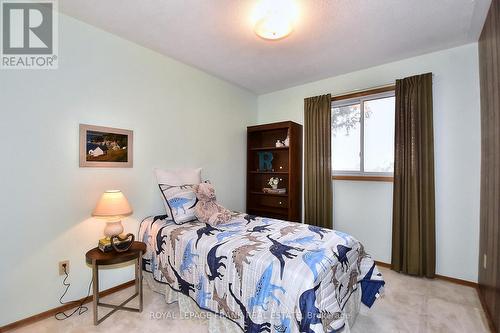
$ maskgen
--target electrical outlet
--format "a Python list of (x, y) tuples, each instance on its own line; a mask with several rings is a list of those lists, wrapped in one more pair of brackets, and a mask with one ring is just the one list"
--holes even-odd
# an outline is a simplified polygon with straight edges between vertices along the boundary
[(69, 273), (69, 260), (67, 260), (59, 262), (59, 275), (65, 275), (65, 271), (66, 269), (66, 273), (70, 274)]
[(487, 255), (485, 254), (483, 254), (483, 268), (486, 269), (487, 269)]

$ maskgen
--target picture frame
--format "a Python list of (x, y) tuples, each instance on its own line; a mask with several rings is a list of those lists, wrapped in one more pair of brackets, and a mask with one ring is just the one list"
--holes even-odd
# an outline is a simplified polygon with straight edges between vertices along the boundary
[(79, 124), (79, 163), (80, 167), (124, 168), (133, 168), (133, 131), (124, 129), (84, 124)]

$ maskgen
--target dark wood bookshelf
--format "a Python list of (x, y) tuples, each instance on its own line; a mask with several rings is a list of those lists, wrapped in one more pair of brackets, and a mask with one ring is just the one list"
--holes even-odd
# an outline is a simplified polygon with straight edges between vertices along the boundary
[[(290, 121), (247, 127), (247, 212), (254, 215), (298, 222), (301, 220), (302, 208), (302, 125)], [(287, 193), (264, 193), (263, 188), (270, 187), (267, 183), (272, 176), (281, 179), (278, 188), (285, 188)], [(260, 170), (259, 155), (266, 151), (273, 157), (271, 170)], [(285, 147), (276, 147), (276, 140), (284, 141), (289, 135), (289, 145)]]

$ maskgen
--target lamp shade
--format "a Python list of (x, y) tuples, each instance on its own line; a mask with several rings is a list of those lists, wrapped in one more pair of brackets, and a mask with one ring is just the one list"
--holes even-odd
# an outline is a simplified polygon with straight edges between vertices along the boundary
[(92, 215), (96, 217), (118, 217), (131, 215), (133, 211), (128, 201), (121, 191), (117, 190), (113, 190), (104, 192), (101, 197), (94, 210)]

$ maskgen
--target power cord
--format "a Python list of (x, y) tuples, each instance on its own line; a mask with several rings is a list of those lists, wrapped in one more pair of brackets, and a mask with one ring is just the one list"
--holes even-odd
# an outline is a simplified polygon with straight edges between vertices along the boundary
[[(90, 294), (92, 283), (92, 278), (89, 284), (87, 296), (80, 302), (77, 308), (73, 310), (70, 314), (67, 314), (63, 311), (59, 312), (54, 315), (55, 319), (60, 321), (65, 320), (69, 318), (78, 312), (78, 315), (81, 315), (88, 311), (88, 307), (84, 305), (87, 301), (90, 296)], [(65, 304), (74, 303), (75, 301), (64, 302), (63, 299), (67, 293), (71, 285), (71, 284), (67, 282), (69, 275), (67, 272), (67, 268), (65, 264), (63, 265), (65, 277), (62, 284), (66, 287), (62, 295), (59, 300), (60, 304), (65, 305)]]

